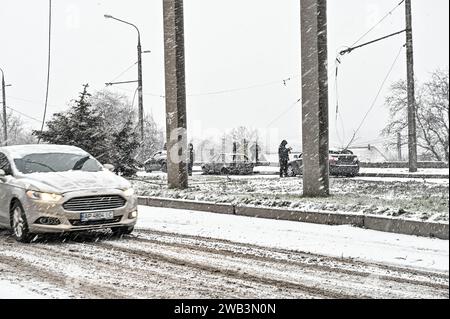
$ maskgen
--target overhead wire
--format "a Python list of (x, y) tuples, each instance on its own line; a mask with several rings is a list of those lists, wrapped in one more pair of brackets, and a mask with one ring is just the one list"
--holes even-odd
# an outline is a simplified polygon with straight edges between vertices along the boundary
[(110, 81), (108, 82), (113, 82), (115, 81), (125, 74), (130, 70), (136, 65), (139, 63), (137, 62), (134, 63), (118, 75)]
[(350, 147), (353, 142), (354, 142), (356, 135), (357, 135), (364, 124), (368, 116), (373, 109), (376, 105), (376, 101), (377, 102), (380, 95), (395, 66), (405, 46), (406, 45), (402, 45), (391, 66), (380, 87), (375, 97), (375, 98), (367, 112), (365, 114), (363, 118), (358, 127), (354, 133), (352, 138), (346, 148)]
[(299, 77), (297, 76), (295, 77), (291, 77), (275, 81), (267, 82), (268, 83), (257, 84), (249, 86), (244, 87), (227, 89), (214, 91), (206, 92), (202, 93), (190, 94), (186, 95), (189, 97), (194, 97), (205, 96), (218, 95), (236, 92), (249, 90), (259, 88), (276, 85), (277, 84), (282, 84), (287, 87), (287, 82), (292, 80), (293, 79)]
[[(340, 112), (339, 84), (339, 68), (342, 62), (342, 54), (343, 50), (339, 49), (336, 54), (335, 65), (336, 70), (335, 71), (335, 80), (336, 100), (335, 111), (336, 133), (341, 143), (344, 144), (343, 140), (341, 142), (341, 138), (338, 129), (338, 117), (340, 117), (341, 124), (344, 137), (345, 141), (345, 131), (344, 127), (345, 127), (343, 118)], [(367, 31), (358, 38), (353, 44), (349, 46), (344, 46), (340, 48), (346, 48), (349, 54), (355, 46), (359, 43), (382, 23), (398, 9), (406, 0), (402, 0), (392, 9), (386, 14)]]
[(275, 123), (286, 114), (294, 107), (303, 100), (301, 99), (303, 98), (299, 98), (293, 103), (285, 110), (280, 114), (265, 127), (268, 128)]
[(405, 1), (406, 0), (403, 0), (400, 2), (391, 10), (384, 16), (372, 27), (354, 42), (350, 47), (353, 47), (361, 41), (377, 27), (387, 18), (391, 15), (392, 15), (394, 11), (402, 5)]
[[(44, 111), (41, 128), (40, 132), (42, 133), (44, 129), (46, 119), (48, 103), (49, 91), (50, 82), (51, 62), (51, 42), (52, 36), (51, 38), (52, 32), (52, 0), (49, 0), (48, 22), (48, 40), (47, 69), (46, 93), (45, 100), (45, 102)], [(38, 145), (40, 142), (40, 137), (38, 140)]]
[(40, 123), (41, 123), (41, 120), (38, 119), (28, 115), (10, 106), (6, 106), (6, 108), (24, 117), (37, 122)]

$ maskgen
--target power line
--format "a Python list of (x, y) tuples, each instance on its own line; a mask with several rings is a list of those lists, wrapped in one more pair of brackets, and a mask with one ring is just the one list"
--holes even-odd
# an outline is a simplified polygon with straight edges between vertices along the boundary
[(355, 46), (357, 44), (363, 39), (370, 33), (379, 25), (388, 17), (399, 7), (406, 1), (404, 0), (403, 0), (399, 3), (390, 11), (384, 16), (383, 16), (381, 20), (379, 21), (371, 28), (365, 33), (356, 41), (349, 47), (351, 47)]
[(113, 79), (109, 82), (114, 82), (130, 70), (136, 65), (139, 63), (137, 62), (134, 63), (126, 69)]
[[(280, 84), (286, 87), (288, 82), (299, 77), (297, 76), (291, 77), (280, 80), (268, 82), (267, 83), (257, 84), (249, 86), (237, 88), (226, 89), (208, 92), (191, 94), (187, 94), (188, 97), (199, 97), (204, 96), (221, 95), (231, 93), (265, 87), (272, 86), (278, 84)], [(164, 94), (159, 94), (144, 92), (144, 96), (145, 95), (156, 97), (165, 98)], [(134, 90), (131, 90), (123, 88), (118, 88), (118, 89), (134, 93)]]
[[(43, 131), (46, 119), (47, 110), (48, 104), (49, 88), (50, 80), (51, 58), (51, 38), (52, 16), (52, 0), (49, 0), (49, 11), (48, 22), (49, 20), (48, 26), (49, 24), (48, 31), (48, 56), (47, 73), (47, 77), (46, 94), (44, 112), (42, 122), (41, 131), (41, 135)], [(40, 139), (39, 137), (38, 144), (40, 143)]]
[(277, 84), (281, 84), (285, 86), (287, 86), (287, 82), (292, 80), (293, 78), (297, 78), (298, 76), (294, 77), (291, 77), (284, 79), (276, 81), (273, 81), (265, 83), (248, 86), (239, 88), (235, 88), (220, 90), (208, 92), (203, 93), (189, 94), (186, 96), (192, 97), (207, 96), (214, 95), (218, 95), (236, 92), (249, 90), (259, 88), (270, 86)]
[(340, 55), (341, 56), (345, 54), (349, 53), (358, 48), (374, 43), (401, 33), (405, 32), (407, 30), (403, 30), (375, 40), (366, 43), (358, 46), (355, 46), (359, 43), (378, 26), (385, 20), (392, 15), (394, 11), (398, 9), (406, 0), (401, 0), (396, 6), (380, 19), (377, 23), (361, 36), (349, 47), (343, 47), (345, 50), (339, 49), (336, 55), (335, 63), (336, 67), (335, 78), (336, 100), (336, 113), (335, 117), (336, 127), (336, 132), (340, 140), (340, 135), (338, 131), (338, 126), (337, 121), (340, 116), (341, 125), (343, 130), (343, 134), (345, 135), (343, 118), (340, 113), (339, 104), (339, 87), (338, 83), (339, 67), (341, 63)]
[[(160, 94), (146, 92), (142, 93), (147, 96), (149, 96), (161, 98), (165, 99), (165, 96)], [(117, 87), (117, 89), (129, 92), (134, 94), (135, 90), (132, 90), (120, 87)]]
[(37, 122), (40, 123), (41, 123), (41, 120), (35, 118), (26, 114), (25, 114), (10, 106), (6, 106), (7, 108), (16, 113), (19, 114), (24, 117)]
[[(14, 96), (9, 96), (8, 94), (8, 98), (11, 99), (15, 100), (29, 103), (37, 105), (39, 104), (40, 106), (41, 102), (40, 101), (23, 98), (18, 97)], [(48, 104), (48, 108), (58, 108), (59, 106), (52, 104)]]
[(372, 104), (366, 113), (357, 129), (354, 133), (352, 138), (350, 142), (346, 148), (350, 147), (350, 146), (354, 141), (356, 136), (362, 127), (366, 120), (368, 116), (375, 106), (382, 91), (384, 87), (384, 86), (392, 72), (401, 54), (405, 45), (402, 45), (394, 61), (389, 70), (380, 87), (374, 100)]
[(269, 127), (276, 122), (282, 117), (286, 114), (294, 107), (303, 100), (301, 99), (303, 98), (299, 98), (284, 111), (278, 116), (273, 120), (266, 126), (267, 128)]

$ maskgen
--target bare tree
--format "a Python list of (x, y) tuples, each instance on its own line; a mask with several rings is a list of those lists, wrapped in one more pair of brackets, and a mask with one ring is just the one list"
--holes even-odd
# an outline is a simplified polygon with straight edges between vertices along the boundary
[[(32, 136), (31, 131), (25, 128), (23, 122), (20, 118), (9, 112), (7, 115), (8, 140), (8, 145), (16, 145), (31, 144), (36, 142), (36, 137)], [(1, 133), (0, 136), (0, 145), (5, 145), (4, 137)], [(3, 133), (3, 119), (1, 119), (1, 123), (0, 128)]]
[[(423, 155), (438, 161), (449, 161), (449, 112), (448, 71), (436, 70), (432, 75), (431, 79), (422, 85), (416, 83), (416, 99), (417, 113), (416, 117), (417, 123), (418, 145), (423, 151)], [(382, 132), (384, 136), (395, 139), (398, 133), (400, 133), (403, 141), (407, 141), (408, 128), (407, 117), (407, 86), (405, 80), (401, 80), (394, 83), (391, 87), (390, 93), (387, 97), (385, 103), (389, 109), (391, 118), (388, 124)]]

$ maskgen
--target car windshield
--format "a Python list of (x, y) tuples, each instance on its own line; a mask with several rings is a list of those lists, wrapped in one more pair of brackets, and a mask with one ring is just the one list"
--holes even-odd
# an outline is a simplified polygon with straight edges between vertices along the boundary
[(96, 160), (87, 154), (55, 153), (45, 153), (41, 154), (35, 153), (37, 154), (29, 154), (23, 157), (14, 160), (16, 167), (21, 173), (26, 174), (37, 173), (60, 172), (74, 171), (97, 172), (102, 170), (102, 168)]

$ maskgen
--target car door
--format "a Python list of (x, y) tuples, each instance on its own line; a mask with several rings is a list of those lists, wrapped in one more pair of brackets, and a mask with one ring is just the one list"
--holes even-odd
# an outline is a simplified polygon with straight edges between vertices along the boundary
[(12, 193), (12, 187), (10, 184), (12, 177), (12, 172), (11, 165), (7, 157), (2, 153), (0, 153), (0, 169), (6, 172), (6, 177), (0, 177), (0, 225), (4, 226), (8, 226), (9, 222), (9, 207), (11, 199)]

